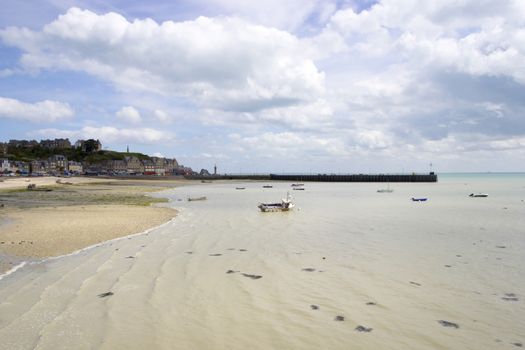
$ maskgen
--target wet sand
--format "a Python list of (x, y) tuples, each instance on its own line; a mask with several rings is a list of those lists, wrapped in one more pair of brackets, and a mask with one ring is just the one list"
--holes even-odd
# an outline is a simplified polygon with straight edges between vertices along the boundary
[[(179, 210), (176, 219), (146, 233), (108, 242), (66, 257), (27, 265), (0, 281), (0, 349), (312, 349), (441, 349), (445, 350), (516, 349), (524, 346), (525, 272), (523, 229), (525, 225), (525, 177), (518, 181), (485, 183), (442, 182), (437, 184), (396, 184), (392, 194), (377, 193), (377, 184), (306, 184), (306, 190), (296, 194), (294, 211), (286, 213), (260, 213), (256, 206), (259, 201), (279, 200), (290, 189), (290, 184), (276, 183), (273, 189), (262, 189), (261, 184), (247, 183), (245, 191), (236, 191), (233, 184), (183, 187), (157, 194), (173, 200), (168, 204)], [(489, 192), (489, 198), (469, 198), (468, 193)], [(189, 202), (180, 199), (207, 195), (207, 201)], [(426, 203), (414, 203), (409, 199), (415, 196), (429, 197)]]
[[(176, 216), (176, 209), (158, 207), (150, 205), (167, 201), (166, 199), (151, 197), (148, 193), (180, 185), (181, 181), (134, 181), (107, 179), (75, 178), (45, 178), (18, 178), (8, 179), (0, 183), (0, 273), (7, 271), (23, 261), (30, 261), (67, 254), (91, 245), (127, 235), (138, 233), (166, 222)], [(36, 183), (37, 192), (26, 190), (28, 183)]]

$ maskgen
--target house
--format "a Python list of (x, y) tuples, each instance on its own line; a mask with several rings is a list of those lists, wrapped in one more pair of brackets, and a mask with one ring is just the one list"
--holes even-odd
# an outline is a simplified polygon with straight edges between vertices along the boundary
[(30, 163), (30, 173), (37, 174), (42, 174), (48, 171), (48, 162), (46, 161), (39, 160), (35, 160)]
[(48, 166), (50, 171), (55, 172), (63, 172), (63, 171), (68, 169), (68, 162), (67, 158), (63, 155), (54, 155), (48, 158)]
[(9, 160), (7, 159), (0, 159), (0, 171), (2, 174), (6, 174), (11, 172), (11, 164)]

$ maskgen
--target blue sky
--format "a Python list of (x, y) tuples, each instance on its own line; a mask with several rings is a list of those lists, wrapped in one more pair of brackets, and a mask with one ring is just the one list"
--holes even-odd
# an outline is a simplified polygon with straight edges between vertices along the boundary
[(525, 155), (525, 6), (523, 1), (451, 0), (418, 2), (406, 0), (361, 1), (297, 0), (241, 1), (228, 0), (138, 1), (48, 0), (0, 1), (0, 140), (27, 138), (99, 138), (108, 149), (125, 150), (127, 145), (133, 150), (175, 158), (194, 169), (219, 167), (220, 172), (374, 172), (427, 171), (432, 162), (436, 171), (524, 171)]

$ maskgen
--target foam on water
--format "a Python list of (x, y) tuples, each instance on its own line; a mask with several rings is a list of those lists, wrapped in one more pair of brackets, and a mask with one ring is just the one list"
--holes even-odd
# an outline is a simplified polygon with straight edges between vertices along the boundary
[[(525, 178), (502, 182), (451, 178), (436, 184), (391, 184), (392, 194), (376, 193), (381, 184), (306, 184), (306, 191), (292, 191), (298, 210), (288, 213), (260, 213), (256, 207), (259, 202), (280, 200), (290, 188), (289, 183), (275, 183), (273, 189), (263, 189), (259, 183), (242, 184), (247, 190), (235, 191), (235, 183), (185, 187), (166, 192), (181, 211), (175, 220), (142, 235), (118, 239), (71, 255), (26, 266), (0, 282), (0, 349), (69, 349), (73, 348), (132, 349), (385, 349), (491, 349), (512, 347), (524, 342), (525, 263), (522, 254), (525, 247)], [(205, 195), (209, 200), (197, 202), (175, 201), (187, 197)], [(489, 198), (468, 198), (470, 192), (488, 192)], [(429, 197), (426, 203), (410, 202), (412, 196)], [(108, 291), (114, 295), (98, 297)]]

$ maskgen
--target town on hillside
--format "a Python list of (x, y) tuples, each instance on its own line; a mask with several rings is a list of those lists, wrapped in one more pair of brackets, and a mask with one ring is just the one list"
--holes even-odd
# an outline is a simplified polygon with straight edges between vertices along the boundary
[(68, 138), (50, 140), (10, 140), (4, 143), (0, 142), (0, 176), (86, 175), (91, 176), (101, 175), (114, 176), (136, 176), (143, 175), (147, 176), (188, 175), (210, 175), (206, 169), (202, 169), (200, 173), (196, 173), (190, 168), (179, 164), (175, 158), (154, 157), (139, 153), (131, 153), (128, 146), (127, 152), (119, 152), (107, 150), (103, 150), (101, 142), (95, 139), (79, 140), (72, 145)]

